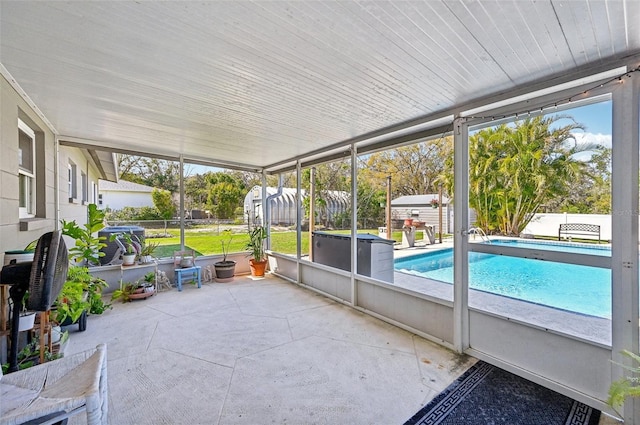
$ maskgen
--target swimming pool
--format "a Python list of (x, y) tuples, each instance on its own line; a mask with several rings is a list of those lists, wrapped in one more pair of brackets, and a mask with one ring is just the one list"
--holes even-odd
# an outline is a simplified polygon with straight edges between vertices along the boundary
[[(469, 252), (469, 284), (471, 288), (557, 308), (605, 318), (611, 318), (611, 269), (505, 256), (473, 252)], [(395, 270), (448, 283), (453, 283), (453, 248), (395, 260)], [(601, 255), (610, 255), (610, 251), (602, 248), (580, 248), (576, 251), (577, 246), (540, 244), (517, 241), (492, 241), (492, 244), (507, 244), (511, 246), (523, 246), (539, 249), (552, 249)]]
[(549, 241), (528, 241), (509, 239), (497, 239), (495, 240), (491, 240), (491, 245), (525, 248), (554, 251), (567, 252), (604, 256), (611, 256), (611, 250), (609, 245), (597, 245), (577, 244)]

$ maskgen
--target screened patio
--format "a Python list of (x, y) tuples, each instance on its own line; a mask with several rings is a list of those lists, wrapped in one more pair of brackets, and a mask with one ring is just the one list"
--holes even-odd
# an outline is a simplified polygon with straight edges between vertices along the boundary
[[(640, 58), (640, 4), (634, 1), (536, 2), (430, 1), (400, 2), (115, 2), (0, 2), (0, 72), (2, 76), (2, 146), (15, 151), (16, 116), (38, 126), (47, 146), (46, 157), (55, 164), (61, 149), (78, 148), (100, 155), (122, 153), (259, 173), (265, 176), (295, 172), (299, 191), (302, 169), (340, 158), (352, 163), (352, 223), (356, 223), (358, 156), (451, 134), (455, 145), (454, 240), (455, 279), (451, 299), (415, 291), (358, 274), (313, 263), (302, 257), (271, 252), (270, 265), (274, 276), (328, 297), (320, 298), (305, 291), (293, 293), (322, 304), (351, 307), (358, 320), (370, 321), (361, 312), (448, 348), (492, 363), (613, 415), (604, 402), (610, 382), (622, 376), (622, 369), (611, 362), (629, 363), (620, 350), (639, 351), (638, 232), (638, 193)], [(611, 314), (605, 343), (469, 304), (468, 252), (492, 249), (469, 244), (469, 133), (481, 127), (604, 100), (612, 103), (612, 254), (602, 265), (611, 269)], [(37, 216), (24, 221), (11, 212), (18, 209), (14, 163), (5, 158), (2, 168), (2, 249), (10, 248), (9, 242), (58, 225), (66, 202), (65, 183), (58, 164), (44, 166), (46, 201)], [(630, 398), (622, 413), (626, 424), (640, 423), (640, 403)], [(555, 261), (590, 264), (594, 259), (560, 254)], [(351, 245), (351, 270), (357, 270), (356, 244)]]

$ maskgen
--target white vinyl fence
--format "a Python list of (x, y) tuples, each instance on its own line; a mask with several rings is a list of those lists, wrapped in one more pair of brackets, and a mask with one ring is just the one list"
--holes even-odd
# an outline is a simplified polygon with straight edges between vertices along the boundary
[[(604, 241), (611, 241), (611, 215), (599, 214), (593, 214), (545, 213), (536, 214), (526, 227), (521, 235), (552, 236), (557, 237), (560, 224), (591, 224), (600, 226), (600, 239)], [(597, 239), (597, 235), (591, 236), (580, 236), (580, 238), (587, 239)]]

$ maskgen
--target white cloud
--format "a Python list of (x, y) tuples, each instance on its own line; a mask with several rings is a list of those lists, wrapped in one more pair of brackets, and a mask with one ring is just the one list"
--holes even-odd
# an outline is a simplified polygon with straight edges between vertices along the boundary
[(578, 144), (588, 143), (599, 144), (609, 148), (612, 147), (612, 137), (610, 134), (594, 133), (588, 133), (579, 132), (575, 133), (572, 133), (576, 140)]

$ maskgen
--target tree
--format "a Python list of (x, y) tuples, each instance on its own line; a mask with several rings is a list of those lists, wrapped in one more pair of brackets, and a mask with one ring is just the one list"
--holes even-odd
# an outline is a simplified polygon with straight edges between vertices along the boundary
[(164, 220), (165, 228), (165, 234), (167, 230), (167, 221), (176, 215), (176, 208), (173, 202), (170, 192), (166, 190), (156, 189), (154, 188), (152, 195), (152, 199), (154, 203), (155, 208), (160, 212), (160, 214)]
[(581, 178), (573, 182), (572, 190), (564, 197), (555, 199), (547, 205), (547, 210), (551, 212), (561, 212), (591, 214), (611, 214), (611, 148), (599, 147), (596, 151), (586, 163), (586, 171)]
[(179, 189), (179, 181), (180, 177), (179, 168), (179, 162), (163, 160), (141, 156), (123, 155), (119, 155), (118, 160), (118, 164), (121, 179), (134, 182), (157, 188), (167, 190), (175, 194)]
[[(566, 116), (557, 116), (528, 118), (528, 119), (481, 130), (469, 138), (469, 205), (477, 212), (477, 225), (488, 232), (510, 235), (518, 235), (526, 226), (540, 206), (570, 193), (573, 183), (588, 172), (586, 163), (577, 159), (576, 154), (595, 149), (594, 145), (578, 145), (571, 132), (581, 126), (575, 123), (558, 127), (553, 124)], [(451, 174), (443, 179), (448, 184), (449, 193), (453, 192), (453, 180)]]
[(237, 208), (242, 206), (247, 189), (244, 184), (229, 173), (220, 172), (208, 173), (206, 177), (208, 188), (208, 204), (217, 218), (226, 219), (232, 218)]
[(359, 178), (368, 179), (376, 189), (385, 190), (386, 176), (392, 176), (392, 199), (404, 195), (412, 195), (432, 193), (438, 193), (439, 178), (451, 164), (446, 162), (447, 158), (452, 157), (453, 153), (453, 139), (449, 136), (381, 152), (370, 155), (365, 166), (359, 174)]
[[(315, 170), (315, 207), (316, 217), (314, 217), (315, 222), (322, 220), (325, 227), (330, 226), (333, 215), (327, 208), (329, 199), (332, 191), (346, 192), (350, 194), (350, 186), (351, 182), (350, 173), (350, 163), (346, 160), (340, 160), (332, 162), (321, 164), (314, 166)], [(311, 185), (311, 168), (303, 169), (302, 176), (302, 188), (309, 193)], [(308, 196), (303, 199), (303, 205), (306, 215), (309, 216), (310, 204), (310, 197)]]
[(204, 174), (199, 174), (185, 178), (184, 182), (185, 198), (185, 207), (187, 210), (198, 209), (206, 209), (207, 207), (209, 189), (208, 186), (208, 180), (207, 175), (212, 172), (208, 172)]

